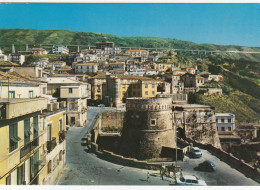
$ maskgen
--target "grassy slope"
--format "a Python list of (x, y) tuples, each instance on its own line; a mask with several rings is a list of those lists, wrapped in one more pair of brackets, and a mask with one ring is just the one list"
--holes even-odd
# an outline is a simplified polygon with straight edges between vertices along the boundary
[[(258, 116), (257, 112), (250, 107), (251, 104), (248, 103), (247, 100), (255, 100), (254, 98), (244, 93), (238, 91), (234, 91), (229, 95), (217, 96), (213, 95), (209, 96), (204, 96), (200, 95), (200, 99), (198, 103), (214, 106), (216, 111), (216, 113), (234, 113), (236, 117), (236, 120), (240, 122), (249, 122), (256, 121), (258, 120)], [(260, 102), (258, 99), (258, 103), (260, 106)]]

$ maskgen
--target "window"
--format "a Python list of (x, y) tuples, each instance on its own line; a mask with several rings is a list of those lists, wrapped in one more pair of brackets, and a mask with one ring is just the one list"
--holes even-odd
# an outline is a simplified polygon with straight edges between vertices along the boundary
[(59, 122), (59, 131), (62, 131), (62, 119), (60, 119)]
[(69, 92), (70, 94), (74, 91), (73, 90), (72, 88), (69, 88)]
[(156, 87), (154, 86), (156, 85), (152, 84), (152, 88)]
[(15, 91), (9, 91), (8, 93), (8, 97), (11, 98), (15, 98)]
[(155, 93), (156, 92), (152, 91), (152, 95), (155, 95)]
[(228, 131), (231, 131), (231, 127), (228, 127)]
[(228, 123), (231, 123), (231, 118), (228, 118)]
[(150, 124), (151, 126), (155, 126), (156, 124), (156, 119), (151, 119)]
[(224, 119), (221, 119), (221, 122), (224, 123)]
[(11, 185), (11, 173), (6, 179), (6, 185)]
[(24, 184), (25, 178), (25, 168), (23, 163), (21, 166), (17, 168), (17, 185), (21, 185)]
[(29, 180), (31, 180), (37, 175), (39, 166), (39, 153), (37, 150), (32, 157), (30, 159), (30, 175), (31, 179)]
[(52, 139), (52, 124), (48, 124), (47, 129), (47, 141), (51, 141)]
[(148, 84), (145, 84), (145, 88), (148, 88)]
[(53, 161), (49, 160), (48, 165), (48, 174), (51, 173), (52, 169), (52, 162)]
[(70, 105), (70, 110), (76, 109), (75, 108), (75, 104), (73, 103), (68, 104)]
[(221, 127), (221, 131), (225, 131), (225, 127)]
[(25, 119), (24, 122), (24, 145), (30, 142), (30, 135), (32, 134), (30, 130), (30, 120), (29, 119)]
[(33, 98), (33, 92), (34, 91), (30, 90), (28, 96), (29, 98)]
[(122, 88), (125, 89), (125, 85), (122, 85)]
[(18, 137), (17, 134), (17, 123), (13, 123), (15, 124), (11, 124), (9, 127), (9, 147), (10, 145), (9, 152), (15, 151), (13, 150), (17, 149), (18, 145), (18, 141), (19, 141), (22, 139)]
[(33, 117), (33, 137), (34, 139), (38, 137), (38, 129), (39, 131), (38, 124), (38, 116), (34, 116), (36, 117)]
[(148, 95), (148, 91), (145, 91), (145, 95)]

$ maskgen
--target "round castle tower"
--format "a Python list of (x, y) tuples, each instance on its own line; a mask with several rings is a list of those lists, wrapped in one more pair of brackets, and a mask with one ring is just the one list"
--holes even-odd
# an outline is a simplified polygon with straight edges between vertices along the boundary
[(140, 159), (145, 159), (156, 158), (160, 157), (161, 151), (163, 146), (175, 148), (175, 135), (172, 124), (172, 98), (157, 98), (128, 98), (126, 101), (126, 110), (121, 139), (122, 139), (121, 150), (124, 155)]

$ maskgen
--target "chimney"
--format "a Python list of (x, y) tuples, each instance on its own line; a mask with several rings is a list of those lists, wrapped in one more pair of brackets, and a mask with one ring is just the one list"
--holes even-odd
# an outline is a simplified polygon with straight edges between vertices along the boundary
[(47, 106), (47, 111), (53, 111), (53, 103), (48, 103)]
[(59, 102), (55, 102), (54, 104), (53, 102), (53, 110), (59, 110)]

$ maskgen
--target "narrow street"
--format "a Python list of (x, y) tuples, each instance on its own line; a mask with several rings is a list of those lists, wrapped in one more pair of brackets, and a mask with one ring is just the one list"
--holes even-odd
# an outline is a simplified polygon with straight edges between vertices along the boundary
[(151, 181), (150, 183), (146, 181), (148, 171), (151, 173), (149, 170), (138, 169), (130, 167), (125, 167), (121, 165), (114, 164), (97, 158), (95, 154), (91, 154), (84, 151), (84, 149), (81, 145), (81, 138), (85, 137), (86, 133), (95, 117), (101, 108), (90, 108), (88, 111), (88, 120), (87, 125), (82, 128), (78, 128), (74, 127), (69, 129), (67, 133), (67, 166), (63, 174), (58, 183), (58, 185), (168, 185), (170, 182), (166, 180), (162, 180), (158, 177), (152, 176), (150, 177)]
[[(149, 171), (151, 174), (153, 171), (123, 166), (111, 163), (101, 159), (97, 158), (95, 154), (85, 152), (83, 147), (81, 145), (81, 138), (85, 137), (87, 132), (95, 117), (102, 108), (91, 107), (88, 111), (88, 124), (82, 128), (78, 128), (74, 127), (69, 129), (67, 133), (67, 166), (63, 174), (58, 182), (59, 185), (169, 185), (171, 179), (167, 178), (163, 180), (160, 179), (159, 175), (156, 176), (150, 175), (151, 182), (150, 183), (146, 181), (147, 173)], [(204, 180), (205, 180), (208, 185), (216, 186), (217, 185), (230, 185), (234, 186), (239, 185), (259, 185), (258, 183), (236, 170), (232, 168), (224, 162), (223, 162), (213, 155), (202, 149), (203, 156), (198, 159), (191, 159), (185, 156), (184, 162), (178, 163), (183, 169), (184, 173), (194, 174)], [(217, 165), (217, 171), (213, 172), (204, 172), (196, 171), (192, 169), (205, 160), (211, 160)], [(109, 109), (108, 107), (103, 109)]]

